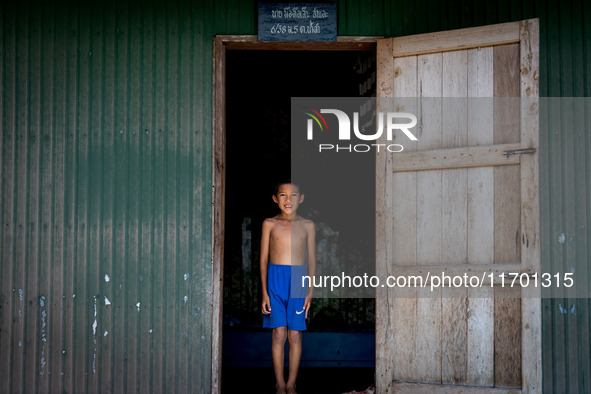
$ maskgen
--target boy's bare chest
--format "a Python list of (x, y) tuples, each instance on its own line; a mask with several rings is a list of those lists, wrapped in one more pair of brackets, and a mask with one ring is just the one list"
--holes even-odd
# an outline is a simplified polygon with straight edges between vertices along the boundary
[(298, 223), (294, 223), (289, 222), (285, 223), (279, 223), (275, 226), (271, 232), (271, 237), (273, 241), (284, 243), (290, 243), (301, 242), (306, 239), (306, 232), (303, 226)]

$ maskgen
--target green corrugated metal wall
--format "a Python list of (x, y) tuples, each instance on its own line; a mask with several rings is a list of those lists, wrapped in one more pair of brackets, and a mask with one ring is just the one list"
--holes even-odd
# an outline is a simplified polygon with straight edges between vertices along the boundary
[(96, 2), (3, 2), (1, 11), (2, 141), (1, 311), (0, 392), (169, 392), (208, 391), (210, 379), (211, 263), (211, 21), (197, 16), (212, 13), (195, 4)]
[[(590, 282), (591, 254), (591, 231), (591, 133), (588, 121), (589, 103), (575, 107), (584, 123), (576, 126), (568, 125), (568, 117), (573, 118), (574, 106), (567, 105), (563, 107), (563, 116), (553, 115), (550, 108), (540, 115), (540, 189), (542, 266), (553, 272), (574, 272), (578, 280)], [(591, 4), (587, 1), (569, 1), (541, 7), (541, 19), (544, 23), (541, 32), (541, 75), (542, 95), (561, 97), (588, 97), (591, 92)], [(591, 349), (589, 340), (591, 336), (591, 305), (588, 299), (544, 299), (542, 303), (542, 323), (543, 343), (542, 354), (544, 391), (549, 392), (565, 392), (578, 393), (591, 392)], [(562, 243), (562, 233), (566, 241)]]
[[(0, 101), (1, 143), (0, 310), (0, 392), (209, 392), (211, 384), (211, 273), (212, 37), (216, 34), (256, 34), (256, 1), (115, 1), (85, 2), (5, 0), (1, 4), (0, 67), (2, 94)], [(591, 5), (583, 1), (540, 1), (344, 0), (338, 2), (340, 35), (397, 36), (540, 17), (540, 90), (542, 96), (588, 96), (591, 85), (591, 28)], [(560, 271), (588, 272), (590, 263), (591, 135), (587, 127), (571, 133), (542, 125), (540, 139), (541, 237), (542, 265)], [(543, 301), (543, 375), (545, 391), (591, 392), (590, 304), (588, 299)], [(563, 314), (559, 306), (574, 305), (576, 313)], [(565, 233), (567, 243), (557, 241)]]

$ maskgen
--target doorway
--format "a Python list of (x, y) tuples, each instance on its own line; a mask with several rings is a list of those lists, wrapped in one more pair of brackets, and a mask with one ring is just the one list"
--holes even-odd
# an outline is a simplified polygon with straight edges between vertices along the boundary
[[(291, 167), (290, 108), (291, 97), (370, 97), (375, 95), (375, 44), (356, 50), (331, 51), (289, 50), (249, 50), (233, 49), (225, 52), (225, 172), (223, 254), (223, 282), (222, 353), (222, 392), (234, 392), (246, 377), (261, 384), (258, 393), (274, 392), (274, 380), (270, 357), (270, 331), (261, 329), (259, 267), (260, 228), (264, 218), (278, 214), (271, 198), (275, 182), (290, 176)], [(315, 299), (309, 318), (308, 331), (304, 336), (304, 351), (297, 385), (303, 392), (341, 392), (364, 389), (374, 382), (375, 350), (375, 299)], [(329, 210), (330, 202), (319, 195), (309, 194), (299, 213), (306, 217), (313, 217), (320, 229), (317, 241), (333, 242), (336, 248), (346, 249), (352, 242), (352, 235), (335, 223), (323, 219), (323, 213)], [(368, 155), (366, 165), (355, 174), (343, 174), (367, 183), (368, 190), (375, 190), (375, 158)], [(340, 348), (352, 344), (368, 344), (349, 356), (342, 356)], [(371, 216), (375, 210), (374, 193), (367, 193), (368, 203), (364, 205)], [(374, 238), (365, 241), (374, 246)]]
[[(518, 218), (517, 232), (503, 231), (504, 235), (518, 234), (515, 255), (518, 261), (494, 258), (491, 266), (485, 261), (476, 261), (469, 269), (481, 268), (491, 273), (518, 272), (529, 275), (539, 271), (539, 207), (537, 187), (538, 171), (536, 150), (538, 138), (538, 118), (539, 24), (536, 19), (518, 22), (380, 40), (377, 46), (377, 97), (419, 97), (407, 89), (415, 87), (425, 94), (425, 85), (414, 77), (423, 76), (439, 87), (468, 87), (454, 74), (471, 70), (491, 72), (494, 89), (486, 93), (482, 89), (485, 85), (478, 83), (478, 97), (522, 97), (522, 105), (517, 107), (521, 112), (518, 118), (499, 116), (501, 122), (509, 119), (516, 127), (519, 142), (501, 142), (493, 135), (494, 148), (483, 152), (486, 146), (437, 146), (434, 153), (428, 152), (432, 160), (417, 167), (394, 166), (392, 161), (378, 158), (376, 175), (377, 195), (381, 198), (376, 204), (378, 212), (389, 204), (408, 213), (407, 217), (418, 222), (416, 216), (397, 201), (419, 201), (405, 196), (387, 195), (387, 191), (414, 191), (416, 187), (400, 187), (398, 180), (415, 179), (415, 171), (456, 171), (456, 168), (441, 167), (440, 161), (454, 158), (452, 151), (466, 157), (478, 157), (478, 166), (519, 166), (514, 180), (525, 180), (516, 188), (499, 187), (500, 191), (507, 190), (524, 200), (513, 205), (522, 212), (515, 215), (506, 210), (508, 216)], [(475, 333), (479, 335), (485, 331), (468, 329), (475, 317), (483, 315), (464, 302), (460, 302), (457, 317), (450, 320), (463, 331), (445, 330), (447, 341), (435, 339), (411, 319), (396, 318), (405, 314), (396, 297), (378, 302), (376, 328), (377, 358), (375, 362), (377, 387), (413, 392), (420, 385), (429, 384), (428, 389), (446, 391), (452, 385), (476, 384), (483, 392), (508, 386), (501, 381), (520, 370), (512, 385), (526, 392), (537, 392), (541, 386), (540, 350), (541, 330), (539, 288), (521, 288), (521, 298), (516, 303), (521, 308), (505, 308), (502, 302), (495, 303), (494, 312), (485, 315), (495, 317), (487, 320), (486, 342), (476, 340), (469, 343), (480, 345), (467, 347), (469, 336)], [(219, 392), (222, 361), (221, 347), (222, 319), (221, 314), (224, 238), (224, 227), (226, 123), (225, 89), (226, 53), (232, 50), (260, 49), (340, 51), (347, 50), (375, 50), (377, 39), (342, 38), (336, 43), (259, 43), (254, 36), (218, 36), (215, 40), (214, 139), (213, 247), (212, 340), (212, 392)], [(417, 252), (416, 241), (393, 236), (389, 219), (385, 214), (376, 223), (377, 243), (394, 241), (410, 245), (408, 250)], [(441, 62), (451, 78), (441, 79), (452, 83), (437, 82), (438, 73), (413, 71), (414, 66), (427, 66), (431, 57), (448, 59)], [(384, 248), (375, 248), (379, 251), (375, 259), (379, 275), (385, 267), (395, 269), (400, 259), (389, 259)], [(439, 318), (444, 313), (430, 310), (428, 302), (416, 309), (423, 320), (447, 324)], [(470, 354), (487, 362), (487, 368), (470, 369), (475, 375), (467, 375)], [(450, 263), (451, 271), (461, 273), (463, 265), (454, 265), (442, 252), (439, 259), (428, 268)], [(501, 153), (519, 148), (534, 154), (516, 157), (514, 162), (507, 160)], [(441, 93), (428, 93), (425, 97), (464, 97), (465, 93), (446, 89)], [(450, 366), (459, 366), (460, 374), (449, 379), (437, 371)], [(409, 152), (396, 158), (398, 163), (420, 159), (421, 152)], [(495, 84), (497, 77), (514, 76), (519, 80), (514, 85)], [(497, 353), (498, 348), (518, 353), (511, 363)], [(439, 348), (439, 354), (454, 354), (459, 362), (449, 363), (449, 358), (432, 356)], [(497, 90), (496, 86), (513, 86), (517, 94), (507, 94)], [(409, 260), (415, 268), (421, 269), (426, 260), (413, 258)], [(461, 194), (470, 188), (449, 186), (445, 190)], [(414, 231), (420, 227), (414, 225), (411, 233), (406, 227), (402, 233), (415, 237), (423, 233)], [(460, 175), (475, 168), (464, 169), (461, 159), (456, 165)], [(456, 245), (446, 241), (426, 242), (422, 245)], [(422, 368), (415, 360), (436, 364), (434, 368)], [(457, 344), (461, 351), (447, 351), (446, 343)], [(465, 239), (483, 234), (476, 231), (452, 233), (469, 235)], [(495, 351), (482, 358), (482, 344)], [(477, 62), (462, 61), (468, 52)], [(513, 314), (513, 319), (502, 318), (505, 311)], [(411, 352), (401, 352), (401, 345), (408, 345)], [(465, 194), (462, 201), (475, 201), (473, 197)], [(458, 217), (452, 215), (453, 221), (471, 222)], [(404, 74), (416, 83), (404, 83)], [(422, 356), (412, 348), (419, 343)], [(481, 379), (494, 379), (495, 387)], [(442, 240), (450, 231), (439, 231)], [(431, 373), (440, 378), (436, 381), (429, 379)], [(502, 334), (508, 329), (516, 335)], [(505, 132), (513, 128), (498, 127)], [(514, 65), (517, 72), (508, 72)], [(445, 249), (446, 253), (453, 251), (453, 247)], [(432, 341), (426, 347), (424, 339)], [(515, 338), (521, 343), (512, 345)], [(433, 325), (436, 332), (444, 332)], [(473, 152), (465, 156), (465, 150)], [(503, 239), (495, 236), (487, 239)], [(506, 341), (498, 346), (498, 340)]]

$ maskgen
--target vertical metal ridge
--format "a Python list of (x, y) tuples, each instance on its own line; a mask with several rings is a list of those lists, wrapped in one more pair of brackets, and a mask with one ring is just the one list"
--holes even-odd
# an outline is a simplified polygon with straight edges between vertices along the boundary
[(66, 330), (65, 328), (67, 323), (65, 310), (67, 305), (65, 283), (65, 226), (65, 180), (64, 176), (65, 168), (65, 149), (66, 133), (65, 110), (66, 106), (65, 97), (65, 79), (66, 53), (65, 47), (66, 37), (65, 20), (58, 20), (57, 15), (65, 15), (64, 10), (55, 5), (52, 16), (52, 26), (54, 41), (54, 88), (52, 92), (52, 111), (53, 123), (52, 138), (55, 142), (53, 153), (55, 164), (53, 168), (53, 201), (54, 223), (49, 223), (54, 229), (51, 249), (52, 269), (51, 277), (59, 283), (53, 287), (50, 303), (52, 311), (52, 315), (49, 320), (51, 324), (51, 357), (49, 364), (51, 371), (50, 392), (64, 391), (64, 359)]
[(187, 2), (181, 2), (177, 18), (179, 27), (178, 40), (178, 51), (176, 72), (179, 77), (177, 81), (177, 113), (179, 128), (183, 133), (179, 139), (179, 154), (177, 158), (177, 164), (179, 180), (179, 196), (181, 196), (177, 209), (178, 224), (177, 237), (177, 274), (175, 278), (177, 314), (175, 324), (183, 335), (177, 335), (177, 344), (179, 351), (175, 359), (175, 368), (177, 377), (175, 391), (180, 392), (190, 392), (190, 387), (188, 383), (189, 377), (188, 370), (191, 339), (190, 332), (191, 328), (187, 323), (190, 296), (187, 290), (187, 283), (190, 277), (188, 267), (191, 228), (189, 218), (191, 196), (192, 198), (190, 171), (192, 153), (189, 149), (191, 136), (193, 132), (189, 121), (190, 113), (190, 92), (188, 88), (191, 84), (190, 61), (190, 46), (193, 40), (191, 32), (192, 20), (186, 16), (191, 14)]
[[(103, 11), (105, 16), (103, 26), (103, 60), (102, 93), (104, 105), (102, 109), (103, 126), (101, 131), (104, 145), (102, 158), (104, 165), (103, 183), (102, 226), (101, 230), (102, 236), (101, 249), (102, 253), (101, 264), (98, 271), (99, 293), (98, 308), (103, 312), (102, 327), (99, 333), (100, 345), (100, 370), (97, 370), (99, 378), (99, 391), (104, 392), (113, 391), (114, 376), (115, 354), (117, 350), (113, 345), (115, 336), (114, 309), (118, 305), (115, 301), (114, 291), (118, 278), (115, 272), (116, 263), (114, 259), (117, 242), (114, 229), (125, 226), (126, 219), (125, 211), (120, 215), (116, 214), (116, 203), (124, 199), (126, 192), (116, 195), (115, 184), (116, 179), (125, 166), (126, 160), (118, 157), (116, 148), (118, 144), (116, 131), (118, 119), (117, 115), (118, 97), (117, 93), (121, 87), (117, 82), (117, 43), (117, 37), (119, 32), (116, 20), (119, 11), (114, 4), (115, 12)], [(111, 305), (106, 303), (107, 297)]]
[(65, 302), (64, 321), (64, 334), (63, 365), (63, 387), (64, 391), (74, 392), (75, 374), (74, 353), (74, 311), (75, 277), (76, 245), (75, 241), (76, 227), (75, 203), (76, 199), (76, 157), (75, 148), (77, 144), (77, 111), (78, 88), (77, 84), (78, 78), (77, 56), (78, 40), (76, 36), (78, 7), (74, 4), (64, 10), (65, 19), (62, 23), (64, 27), (64, 78), (65, 82), (64, 91), (64, 166), (63, 170), (64, 188), (64, 274), (64, 297)]
[[(27, 41), (28, 35), (26, 31), (23, 35), (16, 37), (15, 62), (15, 79), (16, 83), (15, 96), (15, 117), (16, 161), (15, 172), (16, 184), (15, 197), (17, 202), (15, 209), (16, 220), (15, 227), (15, 253), (14, 260), (16, 269), (14, 283), (14, 287), (23, 291), (23, 295), (18, 317), (15, 321), (15, 329), (17, 338), (21, 341), (23, 351), (15, 353), (13, 367), (13, 390), (20, 392), (24, 391), (25, 359), (25, 334), (24, 326), (27, 321), (24, 308), (28, 300), (25, 274), (27, 257), (26, 248), (27, 243), (26, 228), (26, 213), (27, 203), (26, 184), (28, 180), (27, 173), (27, 148), (28, 126), (27, 119), (23, 114), (23, 109), (27, 108), (27, 102), (22, 99), (23, 94), (27, 99), (28, 86), (27, 82), (23, 76), (28, 74), (19, 70), (18, 64), (26, 64), (28, 46)], [(23, 23), (23, 12), (15, 9), (15, 30), (27, 28), (26, 18)], [(23, 57), (23, 48), (25, 53)]]
[(163, 323), (162, 327), (164, 339), (162, 367), (163, 380), (162, 385), (164, 391), (174, 391), (175, 357), (178, 350), (176, 346), (175, 313), (176, 289), (174, 282), (177, 272), (177, 254), (176, 256), (178, 222), (177, 218), (178, 196), (177, 150), (179, 137), (181, 132), (175, 119), (176, 92), (174, 80), (176, 76), (173, 69), (175, 61), (176, 42), (178, 38), (173, 36), (176, 29), (175, 12), (170, 7), (166, 6), (164, 12), (165, 51), (162, 55), (165, 74), (164, 90), (166, 94), (163, 109), (163, 118), (167, 128), (164, 157), (166, 186), (163, 197), (165, 208), (165, 220), (163, 253), (164, 257), (163, 267), (162, 300), (162, 309)]
[(75, 157), (73, 163), (75, 170), (74, 186), (75, 190), (74, 201), (75, 209), (73, 218), (75, 229), (74, 233), (75, 251), (73, 266), (73, 350), (73, 364), (74, 392), (88, 392), (87, 375), (90, 365), (88, 344), (86, 338), (92, 323), (87, 322), (92, 318), (92, 314), (87, 314), (86, 266), (78, 262), (87, 262), (88, 228), (90, 224), (88, 220), (88, 187), (89, 169), (87, 164), (88, 156), (88, 143), (90, 126), (88, 120), (88, 101), (91, 95), (87, 85), (90, 78), (89, 73), (88, 58), (90, 54), (90, 36), (91, 32), (88, 25), (88, 13), (81, 6), (78, 10), (77, 29), (77, 43), (76, 111), (75, 115), (76, 123), (74, 132), (76, 136), (74, 149)]
[(101, 245), (104, 236), (103, 227), (103, 211), (105, 166), (104, 159), (105, 150), (104, 139), (104, 111), (106, 103), (104, 99), (104, 57), (105, 17), (100, 8), (101, 3), (93, 3), (88, 6), (92, 16), (89, 20), (90, 35), (88, 60), (89, 76), (89, 106), (87, 115), (88, 119), (88, 154), (87, 158), (88, 174), (88, 199), (86, 212), (87, 218), (87, 245), (86, 288), (85, 292), (88, 330), (86, 341), (88, 347), (87, 390), (91, 392), (99, 392), (101, 379), (103, 371), (101, 367), (102, 343), (101, 333), (103, 329), (104, 312), (100, 306), (100, 290), (99, 275), (103, 254)]
[[(37, 375), (42, 373), (40, 365), (41, 344), (39, 339), (41, 288), (39, 278), (40, 243), (39, 214), (41, 199), (40, 191), (39, 137), (41, 130), (42, 113), (40, 104), (41, 64), (41, 43), (40, 18), (35, 9), (29, 9), (27, 17), (27, 27), (30, 34), (27, 44), (27, 52), (25, 61), (28, 65), (28, 86), (25, 114), (28, 130), (25, 136), (27, 140), (27, 170), (23, 182), (26, 186), (23, 197), (27, 200), (23, 227), (26, 229), (27, 249), (25, 260), (25, 282), (28, 306), (25, 310), (25, 336), (27, 337), (29, 346), (25, 347), (25, 391), (36, 391), (40, 390)], [(27, 362), (27, 360), (35, 360), (35, 362)]]
[(13, 234), (16, 230), (14, 217), (15, 209), (15, 150), (16, 146), (14, 106), (15, 89), (14, 84), (16, 38), (5, 33), (14, 30), (14, 21), (8, 20), (14, 18), (14, 11), (9, 9), (9, 3), (3, 2), (0, 6), (3, 12), (0, 18), (1, 31), (0, 40), (2, 55), (0, 59), (0, 78), (2, 85), (3, 93), (0, 98), (0, 123), (3, 131), (2, 136), (0, 159), (1, 171), (0, 189), (2, 208), (2, 218), (0, 234), (0, 257), (4, 263), (1, 268), (2, 276), (0, 280), (0, 300), (2, 307), (0, 314), (0, 328), (4, 334), (0, 336), (0, 346), (3, 350), (0, 355), (0, 383), (2, 391), (9, 392), (13, 390), (13, 371), (15, 367), (15, 355), (19, 350), (15, 333), (16, 312), (20, 301), (14, 279), (15, 243)]
[[(150, 102), (158, 96), (155, 90), (155, 78), (149, 79), (151, 70), (155, 70), (154, 64), (155, 58), (155, 38), (154, 5), (149, 5), (139, 11), (141, 15), (141, 26), (138, 36), (140, 47), (140, 56), (137, 60), (141, 79), (137, 81), (140, 94), (138, 98), (138, 125), (143, 128), (149, 129), (150, 135), (141, 146), (141, 178), (142, 211), (147, 213), (146, 217), (142, 217), (142, 230), (138, 237), (141, 243), (138, 253), (139, 259), (136, 265), (137, 278), (143, 278), (135, 292), (136, 302), (142, 299), (147, 307), (146, 299), (152, 294), (152, 278), (143, 276), (147, 273), (146, 266), (156, 263), (156, 257), (154, 252), (155, 234), (158, 219), (154, 210), (154, 198), (156, 185), (154, 183), (155, 163), (154, 165), (156, 138), (162, 132), (153, 122), (155, 105)], [(135, 364), (136, 382), (136, 393), (152, 392), (152, 363), (149, 357), (149, 351), (150, 342), (156, 338), (159, 333), (153, 325), (151, 317), (155, 312), (155, 305), (151, 302), (152, 308), (143, 313), (134, 315), (138, 329), (135, 346), (136, 358)], [(149, 330), (152, 330), (152, 334), (148, 335)]]
[(51, 254), (55, 228), (54, 224), (54, 187), (55, 139), (53, 135), (55, 128), (54, 110), (55, 72), (54, 56), (55, 50), (55, 30), (52, 18), (42, 17), (52, 14), (52, 5), (45, 3), (41, 9), (40, 27), (41, 41), (40, 57), (41, 63), (39, 105), (41, 109), (41, 118), (39, 134), (40, 194), (39, 228), (40, 232), (39, 286), (40, 322), (39, 332), (40, 346), (40, 375), (47, 377), (40, 381), (39, 392), (50, 392), (53, 381), (51, 374), (51, 363), (56, 341), (59, 337), (53, 337), (52, 327), (59, 327), (59, 312), (54, 315), (52, 305), (57, 305), (58, 299), (54, 299), (54, 288), (59, 288), (61, 281), (51, 281), (54, 262)]
[[(7, 289), (12, 288), (12, 264), (5, 263), (13, 260), (10, 258), (6, 258), (6, 243), (7, 232), (11, 230), (5, 216), (6, 214), (6, 184), (4, 180), (9, 175), (5, 173), (6, 169), (4, 161), (6, 156), (4, 151), (6, 149), (5, 135), (5, 127), (8, 122), (5, 121), (4, 92), (0, 97), (0, 127), (3, 131), (0, 141), (0, 194), (1, 210), (2, 214), (0, 218), (0, 258), (3, 263), (0, 269), (0, 332), (4, 333), (0, 338), (0, 349), (3, 349), (0, 356), (0, 391), (8, 392), (10, 388), (10, 380), (7, 372), (10, 366), (10, 362), (13, 350), (12, 332), (10, 324), (6, 324), (11, 320), (12, 315), (11, 310), (14, 302), (13, 296)], [(4, 64), (6, 57), (5, 53), (6, 49), (5, 40), (5, 24), (4, 20), (6, 13), (6, 6), (3, 2), (0, 7), (0, 85), (4, 90), (7, 85), (6, 81)]]
[(209, 390), (211, 386), (211, 362), (203, 363), (199, 360), (211, 360), (211, 333), (208, 321), (211, 308), (208, 289), (211, 289), (211, 260), (210, 247), (207, 240), (211, 233), (211, 208), (207, 202), (211, 199), (211, 181), (207, 178), (211, 170), (212, 157), (204, 152), (212, 152), (211, 127), (212, 123), (211, 112), (211, 84), (213, 76), (212, 69), (213, 61), (211, 57), (214, 28), (213, 8), (215, 2), (199, 3), (194, 15), (202, 15), (202, 18), (195, 18), (196, 23), (195, 40), (193, 54), (193, 79), (192, 96), (194, 100), (191, 108), (194, 133), (192, 151), (194, 153), (192, 185), (194, 194), (192, 215), (195, 246), (190, 261), (191, 266), (190, 289), (192, 297), (191, 302), (191, 315), (194, 327), (191, 357), (192, 364), (191, 387), (201, 386), (201, 390)]
[(165, 361), (164, 357), (166, 340), (165, 323), (165, 305), (164, 301), (165, 287), (165, 269), (167, 262), (166, 248), (168, 211), (166, 206), (167, 184), (167, 138), (170, 131), (166, 116), (166, 54), (166, 27), (164, 3), (155, 6), (154, 27), (154, 89), (155, 99), (153, 103), (154, 107), (153, 123), (155, 127), (159, 127), (159, 133), (155, 142), (154, 173), (154, 193), (156, 226), (154, 234), (154, 249), (155, 259), (152, 274), (152, 287), (151, 297), (154, 312), (151, 317), (154, 329), (153, 348), (155, 355), (152, 359), (152, 389), (156, 392), (165, 391)]

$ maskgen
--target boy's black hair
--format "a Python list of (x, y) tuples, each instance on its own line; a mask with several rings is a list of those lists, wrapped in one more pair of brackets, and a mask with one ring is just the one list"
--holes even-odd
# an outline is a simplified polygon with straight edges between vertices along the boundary
[(280, 186), (287, 184), (289, 184), (293, 185), (297, 187), (300, 194), (303, 194), (302, 190), (299, 183), (294, 182), (290, 179), (289, 178), (281, 180), (275, 184), (274, 193), (275, 197), (277, 194)]

